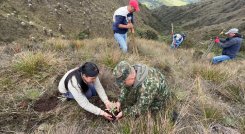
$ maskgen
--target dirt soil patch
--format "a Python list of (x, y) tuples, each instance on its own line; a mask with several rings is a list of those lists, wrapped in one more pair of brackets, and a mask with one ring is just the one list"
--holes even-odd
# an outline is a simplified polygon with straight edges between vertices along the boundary
[(33, 109), (38, 112), (47, 112), (54, 109), (58, 104), (59, 102), (58, 95), (60, 95), (56, 92), (50, 95), (46, 94), (45, 94), (41, 97), (40, 98), (40, 99), (35, 102), (34, 105)]

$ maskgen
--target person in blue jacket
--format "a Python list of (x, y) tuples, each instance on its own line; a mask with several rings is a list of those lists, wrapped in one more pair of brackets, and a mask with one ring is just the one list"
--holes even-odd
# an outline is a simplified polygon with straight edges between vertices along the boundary
[(223, 55), (213, 57), (212, 62), (214, 64), (216, 64), (227, 60), (234, 59), (239, 51), (241, 47), (242, 41), (243, 40), (241, 34), (239, 34), (239, 30), (237, 28), (233, 28), (229, 30), (229, 31), (225, 33), (228, 37), (229, 38), (224, 39), (220, 39), (217, 37), (216, 36), (215, 43), (220, 47), (223, 49), (222, 54)]
[(185, 34), (177, 34), (179, 33), (173, 35), (173, 39), (172, 43), (170, 47), (173, 48), (178, 48), (184, 40), (185, 38)]
[(113, 26), (112, 28), (114, 33), (114, 37), (115, 39), (119, 44), (120, 50), (121, 48), (123, 52), (126, 53), (128, 48), (127, 45), (127, 33), (129, 28), (132, 32), (134, 32), (134, 28), (133, 23), (134, 23), (133, 16), (133, 12), (136, 12), (140, 10), (139, 8), (138, 1), (136, 0), (130, 0), (128, 6), (121, 7), (117, 9), (114, 13), (113, 18)]

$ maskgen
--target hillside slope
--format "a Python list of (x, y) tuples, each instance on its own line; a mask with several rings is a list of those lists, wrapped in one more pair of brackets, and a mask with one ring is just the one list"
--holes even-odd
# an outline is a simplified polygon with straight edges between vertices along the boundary
[(219, 30), (223, 29), (227, 29), (231, 27), (236, 27), (240, 29), (241, 31), (245, 31), (245, 14), (244, 16), (245, 8), (245, 1), (243, 0), (236, 0), (232, 1), (228, 0), (218, 0), (216, 1), (207, 1), (180, 7), (171, 7), (163, 6), (159, 8), (154, 10), (153, 13), (156, 16), (161, 20), (162, 25), (168, 26), (172, 23), (173, 23), (177, 26), (183, 27), (187, 30), (191, 31), (196, 30), (198, 34), (201, 31), (210, 31), (214, 29), (219, 29)]
[[(112, 1), (108, 0), (104, 1), (90, 0), (77, 1), (67, 0), (69, 1), (61, 0), (54, 1), (42, 0), (30, 0), (30, 2), (26, 1), (17, 1), (8, 0), (0, 2), (0, 41), (11, 41), (22, 38), (32, 38), (41, 39), (44, 37), (50, 36), (51, 30), (54, 36), (70, 38), (77, 38), (78, 34), (81, 33), (80, 36), (85, 36), (96, 37), (98, 36), (103, 37), (107, 37), (112, 35), (112, 17), (114, 12), (117, 8), (122, 6), (127, 5), (127, 0), (118, 0)], [(136, 13), (136, 22), (139, 29), (152, 29), (151, 27), (145, 24), (156, 24), (156, 19), (151, 16), (149, 11), (146, 7), (141, 7), (141, 11), (138, 16)], [(47, 35), (44, 34), (43, 27), (47, 30)], [(60, 25), (62, 29), (59, 29), (59, 25)]]
[(170, 6), (181, 6), (193, 3), (200, 2), (200, 0), (139, 0), (139, 2), (140, 2), (148, 7), (148, 8), (152, 9), (157, 8), (163, 5)]
[[(2, 57), (0, 65), (0, 127), (0, 133), (29, 133), (42, 134), (46, 133), (55, 134), (96, 134), (133, 133), (137, 133), (180, 134), (201, 134), (205, 133), (212, 134), (245, 134), (245, 89), (244, 91), (245, 83), (245, 60), (234, 60), (220, 64), (215, 66), (211, 64), (208, 59), (196, 60), (195, 50), (191, 49), (177, 49), (173, 51), (165, 43), (135, 38), (139, 51), (139, 55), (121, 53), (114, 39), (96, 38), (91, 40), (73, 40), (51, 39), (44, 42), (33, 44), (41, 48), (35, 48), (31, 52), (24, 44), (12, 45), (0, 46), (0, 57)], [(124, 60), (133, 64), (142, 63), (156, 68), (164, 74), (169, 87), (176, 95), (176, 99), (172, 100), (160, 113), (148, 113), (140, 115), (137, 119), (126, 115), (119, 122), (107, 122), (103, 117), (94, 115), (86, 111), (78, 105), (76, 101), (61, 101), (56, 97), (63, 98), (52, 92), (57, 92), (58, 82), (67, 71), (87, 61), (91, 61), (97, 64), (100, 69), (100, 80), (110, 100), (116, 101), (120, 92), (113, 77), (112, 70), (118, 62)], [(93, 104), (103, 109), (104, 105), (97, 96), (88, 100)], [(173, 121), (172, 112), (174, 106), (178, 115), (175, 122)], [(214, 56), (214, 53), (210, 53), (209, 57)], [(20, 51), (14, 51), (18, 47)]]

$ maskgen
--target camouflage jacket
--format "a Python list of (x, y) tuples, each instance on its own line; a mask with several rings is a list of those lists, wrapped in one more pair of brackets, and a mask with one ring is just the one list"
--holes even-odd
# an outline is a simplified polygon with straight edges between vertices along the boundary
[[(125, 115), (130, 115), (134, 116), (145, 113), (145, 112), (155, 110), (159, 110), (163, 105), (163, 104), (169, 95), (169, 91), (165, 82), (165, 78), (163, 74), (158, 70), (154, 68), (148, 68), (148, 73), (143, 82), (138, 85), (139, 86), (125, 87), (124, 84), (121, 88), (121, 92), (118, 100), (119, 100), (124, 108), (123, 113)], [(138, 74), (135, 78), (140, 77)]]

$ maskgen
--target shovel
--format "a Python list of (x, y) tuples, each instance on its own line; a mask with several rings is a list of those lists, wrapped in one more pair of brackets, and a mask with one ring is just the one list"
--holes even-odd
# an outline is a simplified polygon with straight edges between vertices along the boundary
[[(213, 39), (210, 39), (209, 45), (207, 50), (206, 51), (203, 55), (203, 59), (205, 56), (206, 58), (208, 54), (209, 54), (213, 47), (215, 43), (214, 43)], [(224, 29), (218, 34), (221, 35), (223, 34), (225, 29)]]
[[(132, 49), (133, 53), (134, 54), (138, 56), (139, 55), (138, 51), (138, 47), (135, 41), (135, 34), (134, 36), (135, 31), (134, 28), (132, 28), (130, 29), (131, 35), (130, 33), (131, 38), (130, 43), (131, 41), (130, 45), (132, 45)], [(128, 22), (131, 23), (131, 21)]]

